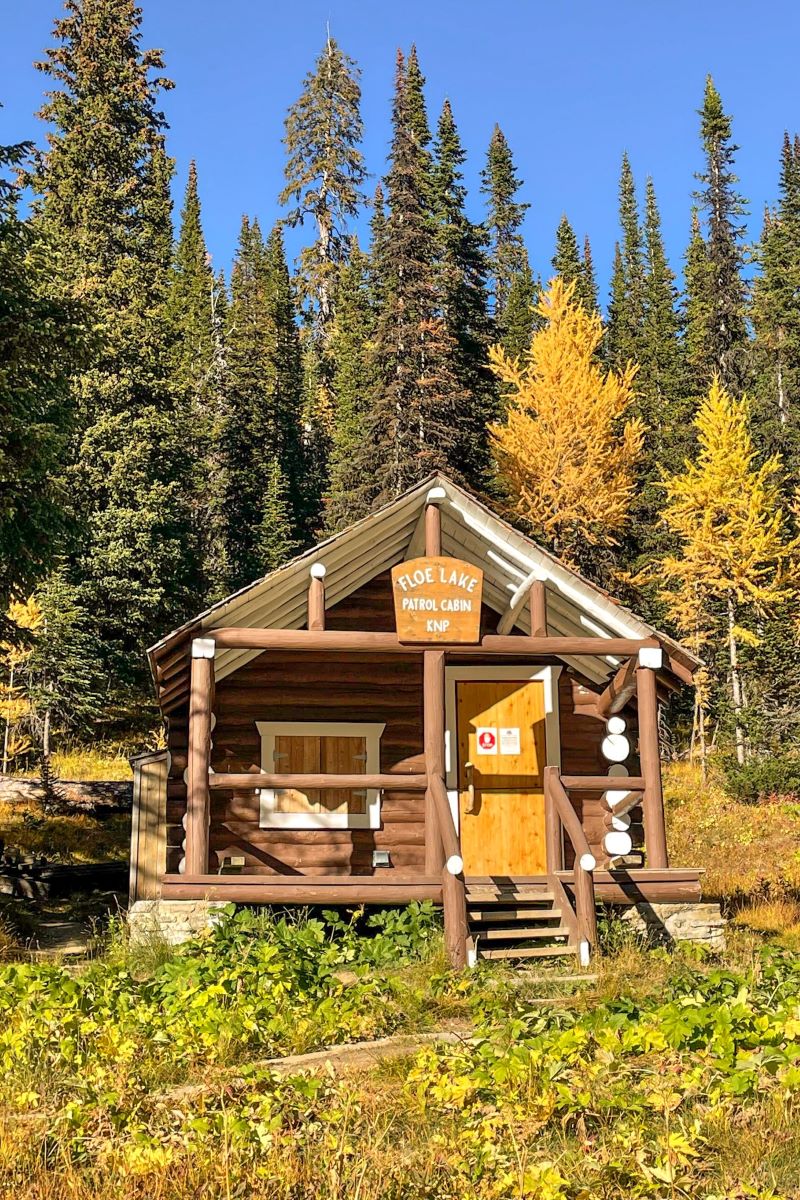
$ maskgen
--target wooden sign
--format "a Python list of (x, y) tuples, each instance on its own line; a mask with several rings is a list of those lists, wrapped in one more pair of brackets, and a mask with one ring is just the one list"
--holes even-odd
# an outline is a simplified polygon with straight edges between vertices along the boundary
[(392, 578), (397, 634), (401, 642), (479, 643), (480, 638), (480, 623), (483, 577), (482, 569), (461, 560), (439, 556), (417, 558), (399, 564), (392, 569)]

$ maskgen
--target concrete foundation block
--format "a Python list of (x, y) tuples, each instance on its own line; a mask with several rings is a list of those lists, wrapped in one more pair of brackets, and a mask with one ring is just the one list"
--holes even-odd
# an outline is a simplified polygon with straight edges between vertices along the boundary
[(157, 936), (173, 945), (181, 944), (206, 932), (218, 922), (226, 905), (224, 901), (190, 900), (170, 900), (153, 899), (136, 901), (129, 910), (127, 918), (131, 941), (146, 941), (149, 937)]
[(721, 951), (725, 946), (725, 921), (721, 914), (719, 904), (708, 902), (685, 903), (639, 903), (618, 912), (619, 917), (637, 932), (647, 936), (649, 940), (666, 945), (681, 941), (696, 942)]

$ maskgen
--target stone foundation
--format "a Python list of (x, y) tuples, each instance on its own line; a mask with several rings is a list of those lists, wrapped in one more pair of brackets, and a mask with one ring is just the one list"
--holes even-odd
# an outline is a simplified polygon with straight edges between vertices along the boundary
[(617, 915), (637, 932), (643, 934), (652, 942), (667, 945), (680, 941), (693, 941), (721, 951), (725, 946), (724, 919), (721, 914), (719, 904), (706, 902), (688, 903), (642, 903), (617, 911)]
[(131, 939), (135, 941), (145, 941), (148, 937), (158, 936), (174, 946), (183, 943), (211, 929), (219, 918), (220, 910), (226, 907), (225, 901), (189, 900), (156, 900), (137, 900), (128, 911), (128, 923)]

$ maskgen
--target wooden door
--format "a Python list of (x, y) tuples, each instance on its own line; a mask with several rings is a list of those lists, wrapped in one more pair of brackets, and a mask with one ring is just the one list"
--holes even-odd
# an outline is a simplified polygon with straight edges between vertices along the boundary
[[(546, 873), (546, 851), (543, 776), (546, 759), (544, 683), (527, 681), (484, 680), (457, 682), (458, 754), (461, 841), (465, 875), (537, 875)], [(473, 802), (469, 793), (470, 772), (467, 765), (472, 763)]]

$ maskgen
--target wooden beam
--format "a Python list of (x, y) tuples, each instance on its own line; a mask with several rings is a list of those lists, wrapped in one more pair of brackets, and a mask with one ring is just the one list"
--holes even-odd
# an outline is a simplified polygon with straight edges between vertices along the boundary
[(608, 790), (621, 791), (634, 791), (641, 792), (645, 790), (646, 783), (643, 777), (638, 777), (598, 775), (599, 776), (561, 776), (561, 782), (566, 791), (604, 791)]
[(405, 904), (417, 899), (442, 903), (442, 880), (417, 876), (411, 881), (391, 882), (392, 870), (386, 870), (386, 878), (350, 876), (327, 877), (317, 876), (235, 876), (207, 875), (189, 878), (179, 875), (165, 875), (162, 887), (162, 897), (174, 899), (205, 899), (239, 903), (290, 904), (327, 904), (353, 906), (365, 904)]
[[(268, 650), (291, 650), (317, 652), (423, 653), (431, 649), (424, 644), (401, 642), (392, 632), (321, 631), (224, 627), (207, 632), (219, 649)], [(626, 657), (636, 654), (641, 648), (659, 648), (657, 639), (638, 639), (582, 637), (536, 637), (485, 635), (478, 646), (458, 644), (437, 645), (437, 651), (471, 655), (525, 656), (530, 655), (576, 656), (580, 655)]]
[(546, 583), (540, 579), (535, 579), (530, 588), (530, 602), (531, 636), (538, 637), (547, 637)]
[(214, 685), (214, 644), (207, 639), (195, 639), (192, 643), (189, 714), (188, 771), (186, 822), (186, 848), (185, 863), (187, 873), (206, 873), (208, 866), (210, 804), (209, 776), (211, 723)]
[(310, 579), (308, 593), (308, 618), (307, 623), (309, 631), (321, 631), (325, 629), (325, 580), (326, 568), (322, 563), (314, 563), (310, 569)]
[(283, 774), (260, 772), (236, 773), (218, 772), (209, 776), (208, 784), (211, 790), (215, 790), (304, 789), (374, 789), (419, 792), (427, 789), (427, 776), (420, 774), (401, 775), (397, 774)]
[[(641, 666), (637, 670), (638, 719), (639, 729), (639, 755), (642, 773), (645, 783), (643, 802), (643, 816), (648, 866), (655, 868), (666, 868), (668, 864), (659, 744), (656, 668)], [(620, 781), (620, 790), (628, 784)]]
[[(537, 567), (528, 573), (512, 593), (506, 608), (499, 618), (496, 631), (498, 635), (505, 635), (511, 633), (518, 617), (527, 602), (531, 599), (533, 586), (537, 581), (543, 583), (544, 573), (542, 568)], [(532, 622), (531, 629), (532, 633), (537, 631)], [(546, 626), (541, 632), (546, 634)]]
[(596, 705), (598, 716), (604, 718), (620, 711), (628, 702), (636, 691), (636, 672), (638, 665), (638, 656), (631, 656), (619, 669), (599, 697)]
[(548, 874), (553, 873), (563, 868), (563, 841), (560, 820), (551, 788), (545, 788), (544, 800), (545, 810), (546, 863)]
[(425, 814), (425, 872), (432, 875), (441, 870), (446, 852), (443, 846), (443, 833), (437, 809), (437, 803), (431, 787), (431, 781), (438, 776), (443, 780), (445, 771), (444, 750), (445, 724), (445, 656), (442, 651), (429, 649), (423, 654), (423, 731), (425, 764), (429, 782), (426, 793)]

